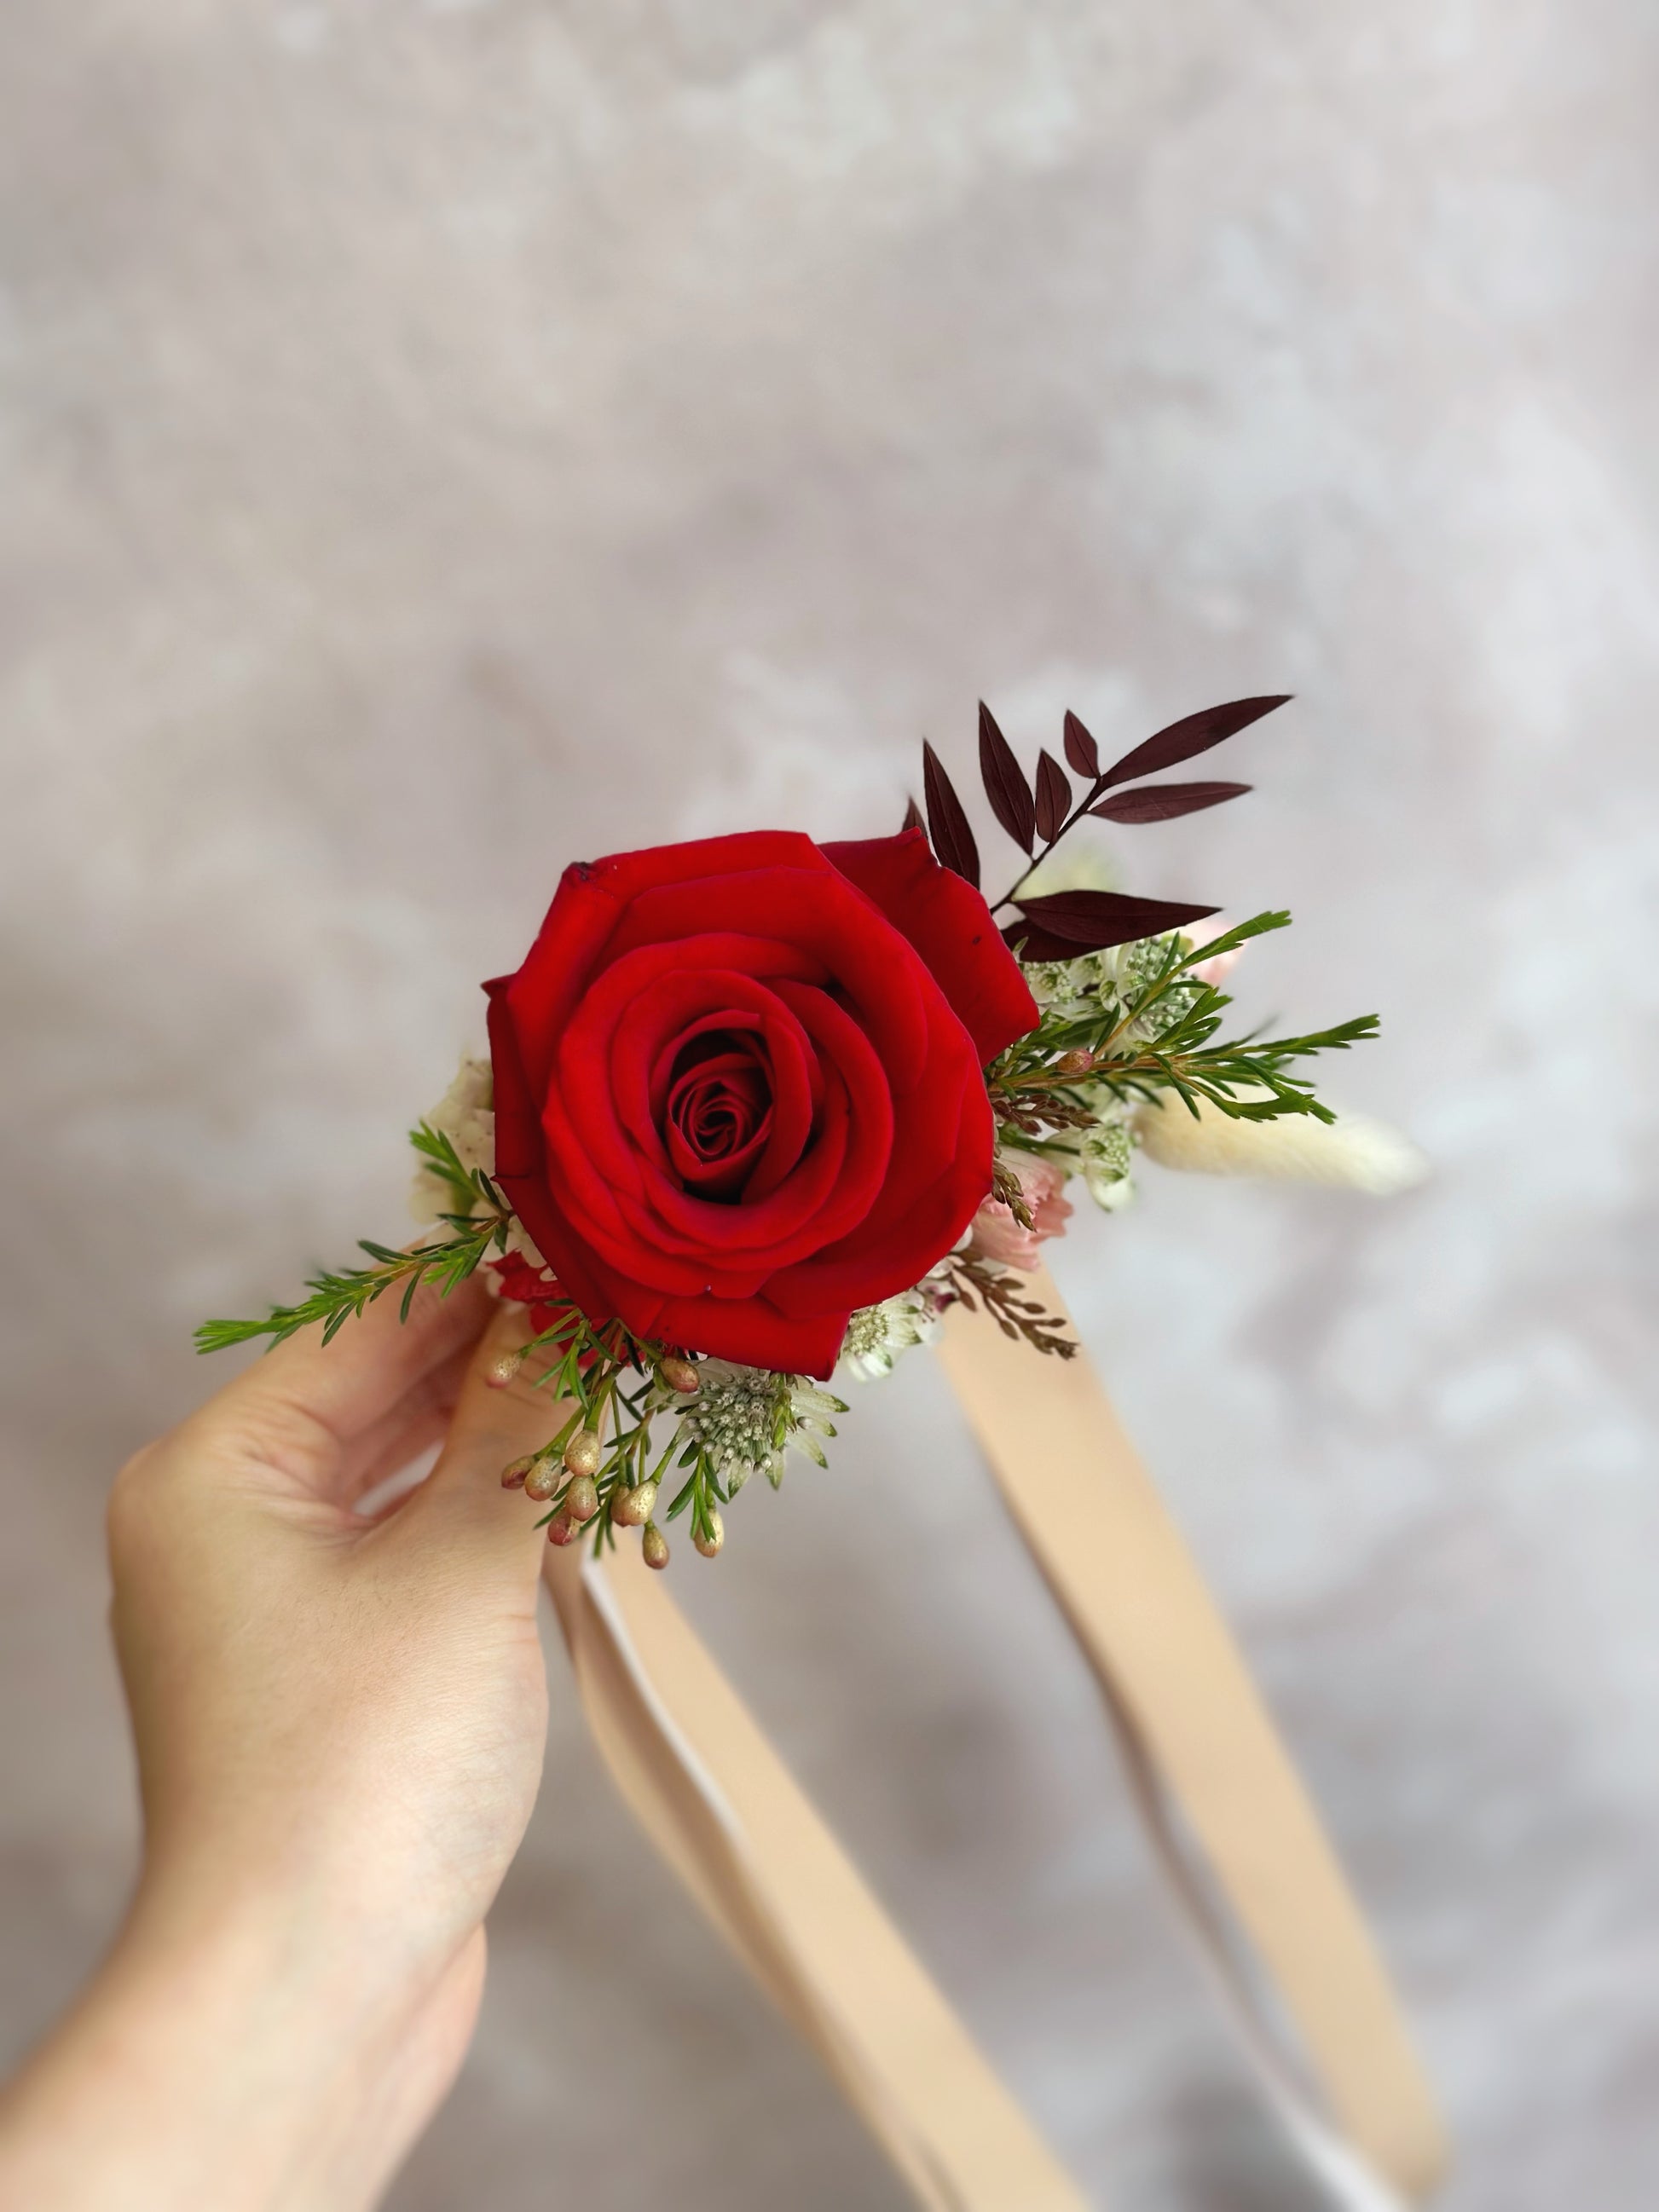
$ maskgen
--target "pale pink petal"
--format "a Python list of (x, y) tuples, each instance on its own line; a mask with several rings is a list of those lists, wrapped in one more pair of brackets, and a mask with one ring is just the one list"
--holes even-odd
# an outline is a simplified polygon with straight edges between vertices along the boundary
[(1005, 1201), (987, 1200), (975, 1218), (969, 1249), (976, 1255), (1027, 1273), (1039, 1264), (1041, 1243), (1061, 1234), (1074, 1209), (1064, 1194), (1065, 1172), (1050, 1161), (1033, 1157), (1021, 1159), (1017, 1169), (1022, 1194), (1034, 1220), (1029, 1231), (1018, 1222)]

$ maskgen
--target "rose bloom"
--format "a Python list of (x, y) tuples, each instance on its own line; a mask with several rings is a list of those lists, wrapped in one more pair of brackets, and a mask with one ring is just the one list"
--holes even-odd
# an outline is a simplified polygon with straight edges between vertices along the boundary
[(590, 1319), (740, 1363), (829, 1376), (853, 1311), (913, 1286), (954, 1245), (990, 1187), (994, 1129), (982, 1067), (1038, 1018), (1030, 991), (975, 890), (937, 864), (921, 830), (824, 848), (796, 833), (749, 833), (620, 855), (568, 869), (532, 950), (516, 975), (489, 982), (497, 1179), (559, 1284)]
[(973, 1254), (1028, 1273), (1040, 1263), (1040, 1244), (1061, 1234), (1074, 1209), (1064, 1194), (1065, 1172), (1052, 1161), (1036, 1156), (1020, 1158), (1016, 1169), (1023, 1197), (1033, 1218), (1033, 1226), (1028, 1230), (1018, 1221), (1006, 1202), (987, 1199), (975, 1214), (969, 1250)]

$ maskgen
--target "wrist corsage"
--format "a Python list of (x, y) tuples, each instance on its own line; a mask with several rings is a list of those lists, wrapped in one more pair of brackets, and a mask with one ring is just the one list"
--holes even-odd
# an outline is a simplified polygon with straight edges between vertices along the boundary
[(1372, 1034), (1371, 1016), (1307, 1035), (1227, 1036), (1224, 975), (1248, 942), (1289, 923), (1281, 911), (1221, 927), (1210, 904), (1140, 897), (1066, 875), (1056, 849), (1085, 817), (1126, 825), (1160, 822), (1238, 797), (1243, 783), (1146, 781), (1212, 748), (1285, 702), (1270, 696), (1188, 715), (1103, 768), (1090, 732), (1067, 714), (1060, 761), (1045, 748), (1028, 776), (988, 709), (980, 708), (979, 766), (992, 813), (1022, 855), (1006, 892), (988, 904), (969, 816), (933, 747), (924, 748), (925, 817), (913, 800), (897, 835), (822, 845), (794, 831), (748, 831), (570, 865), (523, 964), (488, 984), (489, 1058), (465, 1060), (446, 1097), (416, 1129), (415, 1213), (432, 1233), (403, 1251), (365, 1241), (368, 1265), (315, 1276), (304, 1299), (255, 1321), (209, 1321), (198, 1333), (203, 1351), (322, 1323), (325, 1339), (378, 1297), (488, 1272), (499, 1295), (528, 1308), (532, 1339), (495, 1370), (501, 1382), (532, 1361), (558, 1416), (541, 1449), (506, 1468), (501, 1480), (544, 1507), (550, 1541), (614, 1544), (618, 1527), (640, 1527), (647, 1564), (668, 1563), (665, 1523), (683, 1520), (699, 1553), (720, 1552), (726, 1507), (757, 1472), (776, 1486), (792, 1452), (823, 1465), (843, 1383), (883, 1376), (960, 1301), (1042, 1354), (1069, 1358), (1075, 1343), (1024, 1284), (1042, 1243), (1064, 1230), (1073, 1181), (1109, 1212), (1132, 1195), (1136, 1156), (1221, 1172), (1297, 1173), (1384, 1187), (1409, 1177), (1410, 1149), (1369, 1124), (1337, 1123), (1300, 1065)]

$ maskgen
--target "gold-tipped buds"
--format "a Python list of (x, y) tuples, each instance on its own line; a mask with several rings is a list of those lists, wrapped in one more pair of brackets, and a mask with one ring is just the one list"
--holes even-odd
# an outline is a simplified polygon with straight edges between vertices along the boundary
[(586, 1522), (598, 1511), (599, 1501), (597, 1486), (592, 1476), (584, 1474), (572, 1478), (566, 1491), (562, 1505), (563, 1513), (577, 1524)]
[(567, 1513), (562, 1510), (548, 1524), (548, 1541), (556, 1547), (564, 1547), (574, 1540), (580, 1533), (579, 1526), (571, 1520)]
[(622, 1526), (643, 1526), (650, 1521), (658, 1494), (658, 1484), (648, 1480), (631, 1489), (619, 1490), (616, 1494), (611, 1509), (612, 1521)]
[(659, 1363), (658, 1372), (664, 1384), (672, 1390), (681, 1395), (695, 1394), (701, 1385), (696, 1367), (692, 1362), (675, 1355), (669, 1355)]
[(492, 1361), (485, 1370), (484, 1380), (487, 1387), (498, 1389), (507, 1388), (514, 1381), (524, 1364), (526, 1354), (523, 1347), (502, 1352)]
[(559, 1488), (563, 1479), (562, 1471), (556, 1460), (544, 1455), (538, 1455), (524, 1483), (525, 1495), (536, 1502), (544, 1503), (551, 1499)]
[(655, 1570), (665, 1569), (669, 1562), (670, 1548), (666, 1540), (653, 1522), (647, 1522), (644, 1528), (641, 1547), (641, 1555), (647, 1566)]
[(722, 1516), (717, 1510), (710, 1508), (707, 1515), (706, 1526), (698, 1528), (694, 1534), (693, 1540), (696, 1550), (704, 1558), (714, 1558), (721, 1551), (724, 1540), (724, 1530)]
[(1063, 1078), (1079, 1078), (1091, 1073), (1097, 1064), (1095, 1054), (1090, 1048), (1079, 1047), (1064, 1052), (1054, 1063), (1054, 1073)]
[(537, 1464), (538, 1455), (527, 1454), (512, 1462), (503, 1468), (501, 1477), (501, 1486), (505, 1489), (512, 1490), (523, 1487), (528, 1477)]
[(585, 1427), (577, 1430), (565, 1446), (563, 1455), (563, 1467), (573, 1477), (592, 1477), (598, 1474), (603, 1459), (602, 1440), (597, 1430)]

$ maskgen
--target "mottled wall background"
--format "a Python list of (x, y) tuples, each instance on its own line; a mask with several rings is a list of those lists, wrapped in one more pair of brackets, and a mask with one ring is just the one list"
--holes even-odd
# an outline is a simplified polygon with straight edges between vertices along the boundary
[[(1140, 888), (1295, 907), (1300, 927), (1251, 955), (1248, 1002), (1316, 1020), (1380, 1007), (1386, 1041), (1336, 1070), (1337, 1095), (1408, 1124), (1438, 1163), (1435, 1183), (1395, 1205), (1157, 1177), (1130, 1215), (1085, 1223), (1061, 1261), (1097, 1356), (1264, 1677), (1384, 1934), (1462, 2140), (1455, 2212), (1638, 2205), (1659, 2191), (1653, 1348), (1654, 957), (1659, 16), (1638, 0), (814, 4), (814, 0), (15, 2), (0, 15), (0, 421), (7, 1182), (0, 1662), (0, 2060), (37, 2033), (106, 1939), (133, 1863), (131, 1776), (104, 1632), (100, 1501), (118, 1459), (208, 1386), (186, 1333), (401, 1223), (400, 1131), (480, 1030), (477, 980), (517, 958), (565, 857), (741, 823), (863, 833), (896, 822), (923, 731), (965, 763), (980, 691), (1027, 748), (1075, 706), (1109, 745), (1218, 696), (1286, 688), (1299, 701), (1224, 757), (1256, 797), (1121, 845)], [(1000, 1521), (939, 1374), (920, 1359), (859, 1407), (833, 1472), (747, 1503), (726, 1559), (676, 1587), (1029, 2103), (1098, 2195), (1146, 2212), (1282, 2212), (1303, 2202), (1158, 1905), (1081, 1670)], [(487, 2017), (459, 2091), (394, 2194), (398, 2210), (898, 2206), (862, 2136), (648, 1861), (556, 1691), (544, 1801), (498, 1912)]]

